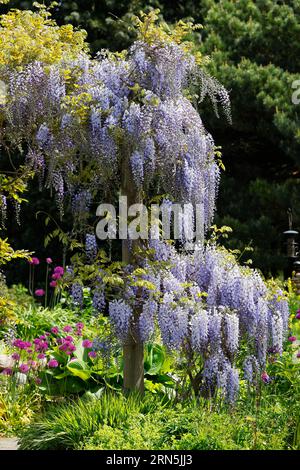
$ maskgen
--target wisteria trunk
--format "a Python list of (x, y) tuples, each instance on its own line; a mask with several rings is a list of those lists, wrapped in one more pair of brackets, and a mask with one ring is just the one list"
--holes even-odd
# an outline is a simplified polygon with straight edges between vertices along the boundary
[[(144, 393), (144, 346), (139, 336), (138, 327), (138, 318), (140, 313), (137, 309), (134, 313), (133, 318), (127, 339), (123, 347), (123, 351), (124, 367), (123, 371), (124, 383), (124, 391), (137, 391), (142, 394)], [(122, 196), (127, 196), (127, 202), (128, 206), (142, 202), (142, 197), (134, 182), (128, 161), (124, 163), (122, 175), (122, 183), (121, 190)], [(127, 240), (122, 240), (122, 261), (127, 264), (135, 265), (136, 261), (134, 253), (135, 248), (138, 246), (138, 240), (131, 241)]]

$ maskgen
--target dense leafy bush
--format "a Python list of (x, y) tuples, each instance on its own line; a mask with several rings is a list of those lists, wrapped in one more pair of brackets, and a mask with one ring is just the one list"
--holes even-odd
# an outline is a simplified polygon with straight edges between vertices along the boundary
[(291, 430), (293, 423), (288, 414), (288, 410), (269, 397), (267, 402), (258, 410), (246, 401), (240, 403), (238, 407), (230, 412), (226, 408), (210, 409), (205, 402), (162, 405), (161, 401), (155, 401), (147, 395), (143, 400), (110, 395), (97, 398), (85, 399), (50, 410), (43, 416), (20, 434), (21, 449), (114, 449), (118, 450), (127, 449), (219, 450), (256, 449), (290, 449), (293, 445), (293, 434)]

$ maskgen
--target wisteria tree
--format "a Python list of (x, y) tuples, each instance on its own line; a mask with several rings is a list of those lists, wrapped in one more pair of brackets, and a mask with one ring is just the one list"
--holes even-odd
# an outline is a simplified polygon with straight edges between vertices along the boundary
[[(69, 267), (66, 279), (76, 305), (81, 306), (83, 301), (81, 272), (88, 266), (88, 280), (93, 292), (93, 306), (102, 313), (107, 308), (115, 334), (124, 347), (124, 389), (143, 391), (144, 373), (144, 343), (150, 340), (155, 331), (159, 331), (163, 342), (170, 351), (178, 351), (185, 360), (190, 383), (195, 393), (213, 397), (219, 390), (230, 403), (237, 397), (239, 382), (236, 360), (243, 350), (246, 379), (252, 384), (264, 369), (268, 351), (280, 353), (288, 325), (288, 305), (279, 290), (267, 288), (257, 271), (239, 266), (233, 255), (211, 243), (203, 243), (192, 253), (176, 249), (174, 244), (150, 235), (147, 239), (132, 240), (128, 237), (122, 241), (122, 263), (108, 263), (98, 245), (89, 221), (92, 201), (113, 202), (119, 194), (128, 197), (128, 206), (142, 202), (147, 205), (152, 198), (162, 196), (165, 206), (174, 200), (202, 208), (201, 229), (203, 236), (212, 223), (220, 174), (213, 138), (204, 128), (196, 105), (208, 95), (217, 113), (220, 104), (229, 117), (229, 99), (226, 90), (203, 70), (201, 58), (187, 38), (194, 26), (180, 22), (172, 29), (156, 23), (156, 12), (137, 20), (138, 38), (129, 50), (119, 55), (103, 51), (92, 60), (83, 48), (73, 57), (63, 54), (57, 61), (31, 60), (21, 66), (5, 62), (1, 67), (0, 78), (7, 86), (6, 102), (1, 106), (1, 141), (4, 148), (19, 149), (24, 156), (24, 168), (36, 175), (40, 184), (54, 191), (61, 218), (69, 204), (74, 218), (74, 230), (86, 238), (86, 261)], [(6, 193), (1, 194), (3, 213), (6, 206)]]

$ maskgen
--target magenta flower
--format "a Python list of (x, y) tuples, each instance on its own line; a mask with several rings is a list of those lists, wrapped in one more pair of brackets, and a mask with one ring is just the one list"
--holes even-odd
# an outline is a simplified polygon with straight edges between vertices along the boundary
[(19, 368), (19, 371), (24, 374), (27, 374), (30, 368), (29, 367), (27, 364), (21, 364)]
[(50, 336), (50, 333), (49, 332), (45, 332), (45, 336), (48, 337)]
[(298, 310), (295, 318), (298, 319), (300, 319), (300, 311)]
[(57, 287), (57, 282), (54, 280), (50, 282), (50, 287), (55, 288)]
[(11, 357), (12, 357), (13, 360), (18, 361), (19, 361), (20, 357), (20, 354), (16, 353), (13, 353)]
[(54, 359), (50, 359), (48, 363), (48, 367), (51, 368), (57, 368), (59, 364), (57, 360)]
[(11, 368), (7, 368), (3, 370), (2, 374), (4, 375), (11, 376), (13, 374), (13, 370)]
[(45, 291), (42, 289), (38, 289), (35, 291), (35, 295), (38, 297), (41, 297), (45, 295)]
[(93, 344), (92, 341), (86, 339), (86, 341), (85, 339), (82, 343), (82, 346), (85, 348), (91, 348)]
[(63, 329), (64, 332), (68, 332), (66, 333), (72, 332), (73, 328), (69, 325), (66, 325)]
[(51, 332), (56, 335), (57, 334), (59, 333), (59, 328), (55, 326), (51, 328)]
[(58, 273), (53, 273), (55, 274), (51, 274), (53, 275), (51, 276), (54, 281), (61, 279), (61, 275)]
[(96, 358), (97, 356), (97, 355), (96, 351), (90, 351), (88, 354), (88, 356), (92, 358)]
[(300, 358), (300, 350), (297, 354), (297, 358)]
[(59, 274), (61, 277), (64, 273), (64, 268), (60, 266), (58, 266), (54, 268), (54, 272), (55, 274)]
[(46, 355), (43, 353), (39, 353), (37, 356), (38, 359), (40, 360), (45, 359)]
[(27, 347), (27, 342), (25, 342), (20, 339), (15, 339), (17, 340), (14, 340), (12, 344), (13, 346), (18, 348), (19, 349), (25, 350), (28, 346)]
[(81, 322), (80, 322), (76, 324), (76, 328), (79, 329), (83, 329), (84, 328), (84, 324)]
[(37, 364), (34, 360), (30, 360), (28, 361), (28, 365), (29, 365), (33, 368), (34, 368), (38, 365)]
[(294, 336), (290, 336), (288, 339), (288, 341), (292, 343), (296, 341), (298, 339)]
[(42, 382), (41, 378), (37, 377), (36, 379), (35, 377), (35, 383), (38, 385), (40, 385)]
[(266, 371), (261, 374), (261, 378), (264, 383), (269, 383), (271, 379), (270, 378)]
[(53, 261), (52, 260), (49, 256), (47, 259), (46, 257), (46, 263), (48, 264), (52, 264)]
[(36, 257), (32, 257), (30, 261), (29, 260), (29, 264), (35, 265), (39, 265), (40, 263), (39, 259)]
[(35, 351), (39, 352), (43, 352), (47, 350), (48, 348), (48, 342), (38, 338), (37, 337), (34, 341), (35, 347)]
[(74, 341), (72, 336), (67, 336), (63, 339), (68, 342), (73, 342)]

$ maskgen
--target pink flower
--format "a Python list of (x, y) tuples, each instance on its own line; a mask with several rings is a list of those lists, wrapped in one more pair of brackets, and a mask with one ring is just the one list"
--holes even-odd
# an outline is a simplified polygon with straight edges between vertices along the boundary
[(29, 367), (27, 364), (21, 364), (19, 368), (20, 372), (24, 374), (27, 374), (30, 368)]
[(48, 363), (48, 367), (51, 368), (57, 368), (59, 364), (58, 365), (58, 361), (54, 359), (50, 359)]
[(45, 332), (45, 336), (48, 337), (50, 336), (50, 333), (49, 332)]
[(86, 339), (86, 341), (85, 339), (82, 343), (82, 346), (85, 348), (91, 348), (93, 344), (92, 341)]
[(35, 383), (38, 385), (40, 385), (42, 382), (41, 378), (36, 377), (38, 378), (35, 379)]
[(40, 360), (45, 359), (46, 355), (43, 353), (39, 353), (37, 356), (38, 359)]
[(266, 371), (261, 374), (261, 378), (264, 383), (268, 383), (270, 382), (270, 378)]
[(51, 274), (53, 275), (51, 276), (54, 281), (61, 279), (61, 275), (58, 273), (53, 273), (55, 274)]
[(30, 360), (28, 361), (28, 365), (29, 365), (33, 368), (34, 368), (38, 365), (37, 364), (34, 360)]
[(61, 277), (64, 273), (64, 268), (60, 266), (58, 266), (54, 268), (54, 272), (55, 274), (59, 274)]
[(37, 257), (33, 257), (32, 257), (30, 262), (29, 260), (29, 264), (35, 265), (39, 265), (40, 263), (39, 259)]
[(50, 287), (55, 288), (57, 287), (57, 282), (53, 280), (53, 281), (50, 282)]
[(63, 331), (69, 333), (70, 331), (71, 333), (73, 329), (72, 328), (70, 325), (66, 325), (63, 329)]
[(20, 357), (20, 354), (16, 353), (13, 353), (11, 357), (12, 357), (13, 360), (18, 361), (19, 361)]
[(76, 324), (76, 328), (79, 329), (83, 329), (84, 328), (84, 324), (81, 322), (80, 322)]
[(48, 264), (52, 264), (53, 261), (52, 260), (49, 256), (47, 259), (46, 257), (46, 263)]
[(64, 339), (64, 340), (69, 342), (73, 342), (73, 337), (71, 336), (66, 336)]
[(88, 356), (92, 358), (96, 358), (97, 356), (97, 355), (96, 351), (90, 351), (88, 354)]
[(294, 336), (290, 336), (288, 339), (288, 341), (292, 343), (296, 341), (298, 339)]
[(42, 289), (38, 289), (35, 291), (35, 295), (38, 297), (41, 297), (45, 295), (45, 291)]
[(56, 326), (55, 326), (51, 328), (51, 332), (56, 335), (57, 334), (59, 333), (59, 328)]
[(3, 370), (2, 374), (4, 375), (11, 376), (13, 374), (13, 370), (11, 368), (7, 368)]
[(300, 311), (298, 310), (295, 318), (298, 319), (300, 319)]
[(21, 339), (18, 339), (14, 340), (12, 344), (13, 346), (18, 348), (19, 349), (25, 350), (28, 346), (27, 347), (27, 342), (21, 340)]
[(47, 350), (48, 348), (48, 342), (38, 338), (37, 337), (34, 341), (35, 345), (35, 350), (38, 352), (43, 352)]
[(297, 358), (300, 358), (300, 350), (297, 354)]

